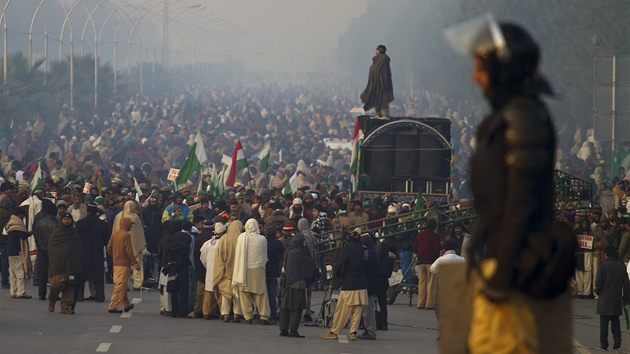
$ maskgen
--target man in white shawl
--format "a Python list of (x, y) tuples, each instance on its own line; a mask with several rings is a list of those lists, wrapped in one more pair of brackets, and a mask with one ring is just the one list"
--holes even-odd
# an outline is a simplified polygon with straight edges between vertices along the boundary
[(142, 256), (143, 251), (146, 247), (146, 241), (142, 222), (139, 216), (138, 207), (137, 203), (134, 201), (128, 201), (124, 204), (123, 212), (117, 214), (114, 220), (112, 234), (120, 229), (122, 218), (129, 218), (133, 224), (130, 233), (133, 252), (140, 266), (139, 270), (134, 269), (132, 274), (133, 284), (133, 290), (141, 290), (144, 276), (143, 255)]
[(265, 268), (267, 261), (267, 240), (259, 232), (259, 227), (258, 222), (254, 219), (249, 219), (245, 225), (245, 232), (240, 234), (237, 242), (234, 267), (234, 271), (232, 279), (232, 286), (239, 294), (239, 299), (243, 316), (246, 324), (252, 324), (252, 305), (255, 305), (261, 320), (261, 324), (268, 325), (270, 315), (269, 300), (267, 294)]
[[(32, 196), (23, 201), (19, 206), (28, 209), (28, 214), (26, 226), (28, 232), (32, 232), (35, 225), (33, 225), (36, 216), (42, 209), (42, 203), (41, 199), (44, 195), (43, 190), (39, 189), (34, 191)], [(34, 267), (29, 271), (33, 276), (33, 280), (34, 284), (38, 283), (39, 279), (37, 279), (37, 272), (34, 272), (36, 264), (37, 254), (37, 249), (34, 236), (31, 234), (27, 240), (29, 249), (30, 265)]]
[(220, 297), (218, 291), (216, 293), (213, 286), (214, 280), (214, 268), (215, 256), (217, 252), (217, 247), (220, 241), (220, 237), (224, 235), (227, 229), (222, 223), (216, 223), (214, 226), (214, 236), (203, 244), (200, 250), (200, 259), (203, 265), (206, 269), (206, 273), (204, 286), (204, 292), (202, 310), (203, 315), (205, 319), (209, 319), (214, 309), (218, 307)]

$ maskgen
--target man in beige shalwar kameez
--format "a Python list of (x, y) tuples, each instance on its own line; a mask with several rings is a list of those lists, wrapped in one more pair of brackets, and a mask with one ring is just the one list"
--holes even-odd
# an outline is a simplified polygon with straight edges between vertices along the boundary
[(267, 261), (267, 241), (265, 237), (260, 235), (258, 223), (255, 219), (249, 219), (245, 225), (245, 231), (239, 237), (237, 242), (234, 265), (234, 272), (232, 278), (232, 284), (234, 291), (238, 291), (238, 295), (243, 315), (247, 324), (252, 324), (252, 305), (255, 305), (261, 320), (261, 324), (268, 325), (270, 313), (269, 301), (267, 293), (265, 268)]

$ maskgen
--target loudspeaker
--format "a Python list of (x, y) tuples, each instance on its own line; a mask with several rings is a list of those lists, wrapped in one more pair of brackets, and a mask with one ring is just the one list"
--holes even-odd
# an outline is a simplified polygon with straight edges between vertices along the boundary
[(391, 157), (395, 142), (395, 135), (391, 132), (386, 132), (381, 135), (371, 144), (363, 149), (362, 150), (364, 165), (362, 169), (363, 172), (369, 175), (382, 176), (390, 176), (395, 175), (394, 166), (394, 159)]
[[(367, 117), (359, 117), (359, 122), (366, 138), (362, 147), (361, 175), (360, 186), (361, 190), (401, 192), (409, 192), (410, 186), (414, 193), (419, 188), (428, 193), (432, 190), (446, 190), (450, 176), (450, 166), (451, 152), (449, 144), (450, 140), (450, 120), (440, 118), (391, 118), (391, 120), (378, 120)], [(432, 187), (433, 182), (438, 183)]]

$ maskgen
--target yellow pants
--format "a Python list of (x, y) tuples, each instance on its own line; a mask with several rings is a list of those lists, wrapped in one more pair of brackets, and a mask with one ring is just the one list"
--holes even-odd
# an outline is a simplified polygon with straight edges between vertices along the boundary
[(479, 278), (475, 286), (475, 294), (473, 298), (471, 327), (468, 339), (469, 354), (497, 354), (520, 353), (538, 353), (538, 335), (534, 316), (532, 312), (532, 299), (519, 291), (511, 290), (508, 299), (504, 302), (490, 302), (483, 292), (483, 281)]

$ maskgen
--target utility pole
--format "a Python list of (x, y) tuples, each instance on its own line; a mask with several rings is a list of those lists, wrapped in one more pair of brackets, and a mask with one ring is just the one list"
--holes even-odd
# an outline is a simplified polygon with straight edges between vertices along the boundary
[(162, 64), (165, 68), (169, 68), (169, 0), (164, 0), (163, 15), (163, 28), (162, 59)]

